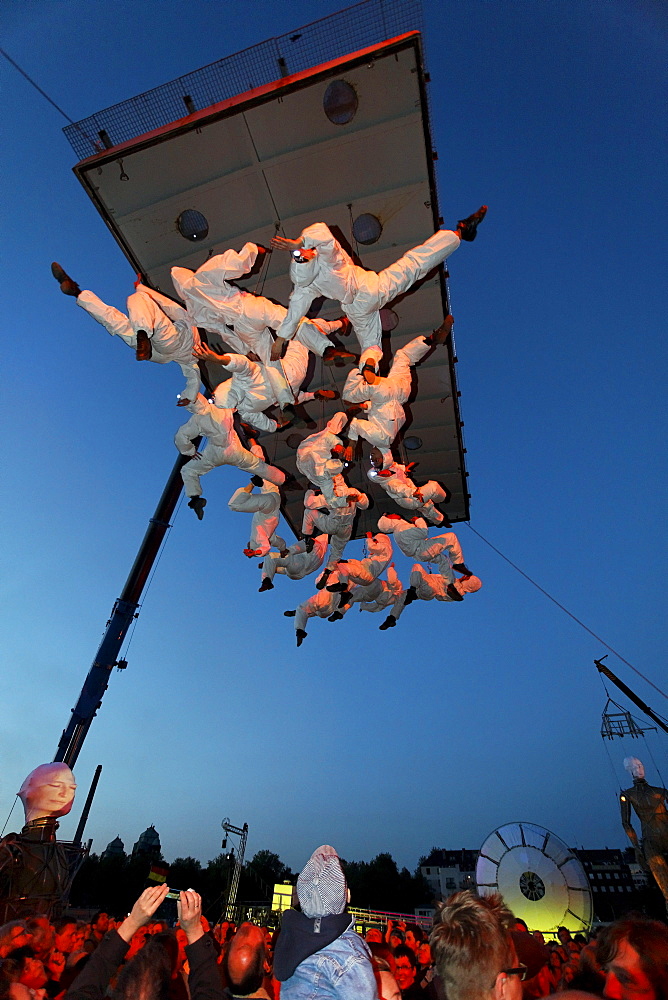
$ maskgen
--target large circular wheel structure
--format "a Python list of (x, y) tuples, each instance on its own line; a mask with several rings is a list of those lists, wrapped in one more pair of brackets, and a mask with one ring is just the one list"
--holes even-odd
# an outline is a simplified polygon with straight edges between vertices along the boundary
[(479, 895), (483, 896), (499, 892), (514, 915), (525, 920), (530, 930), (555, 932), (559, 926), (564, 926), (573, 932), (587, 931), (591, 926), (593, 913), (591, 892), (587, 877), (580, 862), (557, 836), (540, 826), (524, 822), (515, 822), (501, 827), (488, 836), (481, 847), (476, 867), (476, 878)]

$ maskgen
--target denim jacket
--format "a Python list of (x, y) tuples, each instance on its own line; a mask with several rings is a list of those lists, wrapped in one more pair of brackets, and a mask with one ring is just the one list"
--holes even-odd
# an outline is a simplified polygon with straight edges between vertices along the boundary
[(349, 926), (342, 934), (325, 947), (304, 959), (297, 967), (292, 976), (281, 984), (281, 1000), (377, 1000), (378, 990), (367, 945), (353, 928), (351, 919)]

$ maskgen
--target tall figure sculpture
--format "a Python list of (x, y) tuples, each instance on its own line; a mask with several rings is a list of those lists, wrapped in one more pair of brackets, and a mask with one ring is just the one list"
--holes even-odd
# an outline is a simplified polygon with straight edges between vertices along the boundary
[[(668, 798), (668, 789), (649, 785), (646, 780), (644, 766), (641, 761), (632, 756), (624, 759), (624, 767), (633, 778), (633, 786), (623, 791), (620, 796), (621, 817), (624, 830), (635, 848), (637, 861), (652, 874), (664, 897), (668, 912), (668, 812), (666, 805)], [(641, 838), (640, 842), (631, 821), (631, 806), (641, 822)]]
[(65, 763), (51, 763), (38, 766), (26, 778), (18, 793), (24, 806), (25, 824), (20, 834), (10, 833), (0, 841), (0, 924), (36, 911), (57, 918), (66, 905), (71, 884), (87, 853), (86, 849), (78, 845), (56, 840), (57, 818), (68, 814), (72, 808), (76, 787), (74, 775)]

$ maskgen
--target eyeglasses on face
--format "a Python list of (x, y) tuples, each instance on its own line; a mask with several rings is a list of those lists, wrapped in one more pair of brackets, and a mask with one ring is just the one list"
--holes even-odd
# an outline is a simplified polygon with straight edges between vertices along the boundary
[(513, 968), (509, 968), (501, 970), (504, 973), (509, 976), (514, 975), (520, 976), (519, 977), (522, 982), (526, 979), (527, 970), (527, 966), (522, 963), (520, 963), (518, 967)]

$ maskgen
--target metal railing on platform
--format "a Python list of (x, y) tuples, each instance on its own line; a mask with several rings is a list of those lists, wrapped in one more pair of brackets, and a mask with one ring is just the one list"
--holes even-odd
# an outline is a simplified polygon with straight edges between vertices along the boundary
[(422, 0), (364, 0), (341, 11), (226, 57), (66, 127), (63, 131), (80, 160), (171, 123), (194, 112), (289, 75), (412, 30), (422, 30)]

